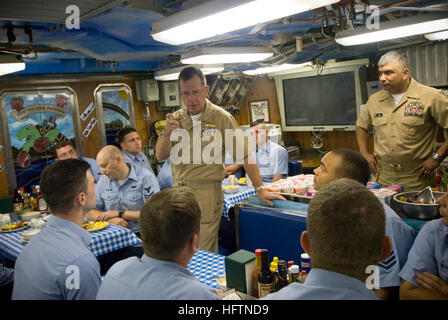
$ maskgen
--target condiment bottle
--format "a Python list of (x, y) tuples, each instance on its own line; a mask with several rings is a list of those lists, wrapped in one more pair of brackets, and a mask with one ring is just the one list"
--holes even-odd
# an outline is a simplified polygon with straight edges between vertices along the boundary
[(300, 270), (298, 265), (292, 265), (289, 269), (290, 277), (291, 281), (289, 282), (299, 282), (299, 276)]
[(276, 287), (277, 291), (288, 285), (288, 273), (287, 262), (284, 260), (279, 260), (278, 263), (278, 269), (277, 282)]
[(300, 281), (298, 282), (303, 283), (304, 283), (307, 277), (307, 272), (306, 270), (302, 270), (300, 274), (300, 278), (299, 276)]
[(261, 269), (261, 249), (256, 249), (255, 252), (255, 268), (252, 273), (252, 293), (254, 297), (258, 298), (258, 274), (260, 273)]
[(13, 199), (13, 208), (14, 212), (19, 212), (23, 210), (23, 197), (22, 197), (19, 189), (17, 189), (14, 194)]
[(261, 255), (261, 268), (260, 272), (258, 276), (258, 295), (260, 299), (270, 293), (275, 291), (275, 279), (274, 274), (270, 271), (269, 264), (268, 250), (262, 248)]
[(48, 209), (47, 204), (43, 196), (40, 191), (40, 186), (36, 186), (38, 194), (36, 201), (37, 205), (37, 210), (41, 212), (42, 213), (46, 212)]

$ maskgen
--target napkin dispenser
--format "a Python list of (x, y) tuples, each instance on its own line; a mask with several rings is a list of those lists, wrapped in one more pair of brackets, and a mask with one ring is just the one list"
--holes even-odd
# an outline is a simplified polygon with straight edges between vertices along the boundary
[(227, 288), (232, 288), (240, 292), (247, 294), (252, 295), (252, 274), (255, 267), (255, 253), (242, 249), (234, 253), (225, 257), (226, 282)]
[(12, 197), (10, 196), (6, 196), (4, 197), (0, 197), (0, 213), (9, 213), (14, 211), (13, 208), (13, 204)]

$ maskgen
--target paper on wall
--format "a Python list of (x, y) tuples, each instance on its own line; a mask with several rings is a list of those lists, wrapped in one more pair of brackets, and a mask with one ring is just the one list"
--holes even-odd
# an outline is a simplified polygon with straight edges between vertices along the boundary
[(89, 105), (80, 116), (81, 120), (85, 121), (90, 114), (95, 108), (95, 105), (92, 101)]
[(87, 126), (84, 130), (83, 132), (83, 136), (87, 138), (89, 135), (91, 131), (95, 125), (97, 121), (96, 118), (92, 118)]

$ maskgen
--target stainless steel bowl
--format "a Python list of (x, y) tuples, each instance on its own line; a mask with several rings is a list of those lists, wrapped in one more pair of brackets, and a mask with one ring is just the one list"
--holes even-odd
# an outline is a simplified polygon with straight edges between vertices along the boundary
[[(393, 198), (395, 205), (392, 207), (400, 212), (396, 212), (409, 218), (424, 220), (430, 220), (440, 218), (439, 210), (440, 204), (426, 204), (431, 202), (429, 192), (425, 192), (416, 200), (425, 202), (425, 204), (419, 204), (401, 201), (397, 199), (400, 197), (404, 197), (408, 199), (413, 199), (420, 191), (412, 191), (396, 194)], [(444, 192), (433, 192), (434, 198), (436, 200), (444, 194)]]

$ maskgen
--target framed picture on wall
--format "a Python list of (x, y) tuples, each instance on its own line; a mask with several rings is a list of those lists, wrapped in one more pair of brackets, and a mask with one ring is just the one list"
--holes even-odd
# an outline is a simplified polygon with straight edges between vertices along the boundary
[(6, 150), (6, 166), (9, 189), (24, 187), (26, 191), (31, 190), (32, 185), (38, 185), (42, 171), (54, 161), (54, 147), (61, 142), (69, 142), (80, 151), (80, 128), (78, 120), (78, 108), (76, 94), (69, 87), (56, 87), (5, 90), (0, 93), (0, 115), (4, 140), (2, 141)]
[(264, 122), (269, 122), (269, 109), (268, 100), (262, 100), (260, 101), (251, 101), (250, 104), (251, 122), (253, 122), (260, 119), (264, 119)]

